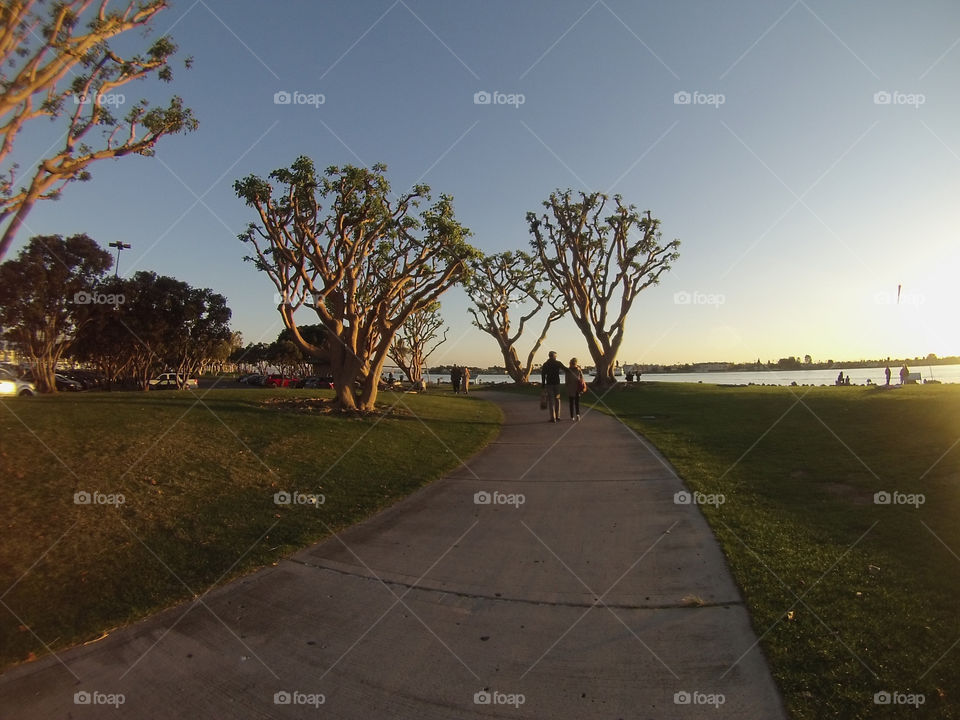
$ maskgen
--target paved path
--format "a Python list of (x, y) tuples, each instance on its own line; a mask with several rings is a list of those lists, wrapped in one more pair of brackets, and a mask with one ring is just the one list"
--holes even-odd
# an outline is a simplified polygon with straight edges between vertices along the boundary
[[(551, 424), (529, 398), (489, 393), (504, 409), (505, 422), (499, 439), (452, 474), (361, 525), (214, 592), (118, 632), (100, 642), (22, 666), (0, 677), (0, 718), (14, 720), (50, 718), (395, 718), (416, 720), (462, 718), (744, 718), (768, 720), (785, 717), (781, 702), (720, 549), (696, 507), (673, 502), (682, 486), (659, 454), (617, 421), (592, 411), (579, 423)], [(91, 705), (75, 704), (77, 693), (90, 693)], [(103, 704), (120, 699), (120, 710)]]

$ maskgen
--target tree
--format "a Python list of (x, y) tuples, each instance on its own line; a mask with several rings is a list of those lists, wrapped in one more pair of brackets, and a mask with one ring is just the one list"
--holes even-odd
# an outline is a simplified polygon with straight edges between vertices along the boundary
[(148, 389), (150, 379), (159, 373), (168, 370), (176, 371), (183, 381), (199, 373), (203, 366), (226, 354), (231, 340), (229, 325), (231, 314), (224, 297), (208, 289), (198, 289), (174, 278), (143, 271), (128, 279), (107, 279), (100, 289), (101, 294), (109, 289), (118, 292), (123, 301), (112, 307), (105, 304), (95, 305), (88, 322), (79, 334), (75, 357), (97, 364), (112, 379), (121, 373), (132, 378), (140, 389)]
[(221, 349), (220, 344), (230, 340), (229, 322), (232, 314), (224, 297), (207, 288), (193, 288), (186, 283), (167, 277), (161, 277), (156, 280), (168, 286), (167, 308), (165, 314), (168, 321), (162, 346), (162, 355), (167, 365), (178, 373), (179, 387), (183, 388), (187, 379), (198, 375), (204, 366), (213, 360)]
[[(119, 90), (135, 80), (153, 76), (166, 83), (172, 79), (171, 59), (178, 49), (169, 36), (158, 37), (143, 53), (121, 56), (109, 44), (121, 35), (128, 36), (148, 29), (155, 16), (169, 5), (166, 0), (122, 1), (120, 10), (109, 8), (110, 0), (58, 0), (12, 0), (0, 4), (0, 131), (3, 137), (0, 148), (0, 259), (37, 201), (58, 197), (68, 182), (90, 179), (89, 166), (98, 160), (121, 157), (133, 153), (149, 156), (161, 136), (196, 130), (197, 122), (179, 97), (174, 96), (166, 107), (150, 108), (146, 99), (135, 102), (122, 118), (114, 114), (127, 100)], [(63, 143), (26, 172), (25, 185), (17, 187), (19, 165), (10, 162), (17, 135), (33, 120), (66, 117)], [(94, 130), (103, 131), (104, 139), (94, 148), (89, 137)]]
[(296, 374), (301, 373), (305, 363), (304, 355), (301, 349), (293, 342), (289, 340), (279, 340), (269, 345), (268, 354), (270, 364), (278, 369), (284, 376), (292, 376)]
[[(532, 246), (553, 286), (562, 294), (573, 320), (585, 339), (596, 368), (595, 386), (615, 384), (614, 364), (623, 339), (626, 319), (638, 294), (651, 285), (658, 283), (660, 277), (678, 257), (679, 239), (661, 245), (660, 221), (651, 217), (649, 210), (642, 216), (633, 205), (624, 205), (619, 195), (614, 196), (615, 207), (610, 215), (604, 216), (609, 197), (600, 193), (579, 193), (579, 200), (573, 199), (571, 190), (554, 192), (543, 204), (547, 211), (541, 215), (531, 212), (527, 214)], [(634, 231), (639, 231), (639, 238), (630, 239)]]
[[(388, 355), (406, 375), (410, 382), (417, 384), (422, 380), (424, 367), (427, 359), (447, 338), (447, 329), (443, 327), (444, 322), (440, 312), (440, 303), (437, 302), (411, 314), (401, 326), (396, 335)], [(443, 335), (439, 336), (442, 327)]]
[[(377, 393), (377, 383), (395, 335), (410, 315), (433, 304), (443, 292), (466, 278), (476, 250), (465, 241), (471, 233), (455, 219), (452, 198), (442, 194), (437, 202), (417, 213), (421, 201), (430, 201), (429, 188), (422, 184), (391, 200), (384, 164), (366, 168), (331, 166), (319, 177), (310, 158), (299, 157), (290, 168), (277, 169), (267, 177), (284, 187), (276, 197), (270, 182), (253, 175), (235, 183), (236, 194), (258, 213), (260, 224), (252, 224), (239, 238), (254, 245), (256, 267), (267, 274), (282, 295), (278, 310), (298, 345), (313, 357), (327, 356), (332, 370), (337, 406), (343, 410), (374, 410)], [(327, 348), (318, 347), (300, 334), (294, 313), (303, 306), (313, 309), (326, 331)], [(355, 398), (354, 383), (361, 385)]]
[[(89, 308), (86, 321), (78, 330), (75, 340), (66, 353), (71, 358), (94, 366), (111, 382), (119, 381), (130, 372), (132, 359), (129, 347), (133, 339), (129, 329), (120, 321), (119, 304), (94, 304)], [(126, 302), (126, 295), (130, 293), (129, 281), (108, 276), (99, 283), (94, 291), (103, 297), (123, 298)]]
[(231, 362), (240, 365), (245, 365), (254, 367), (259, 375), (266, 375), (270, 363), (269, 356), (271, 347), (261, 342), (255, 344), (251, 343), (243, 348), (234, 351), (230, 358)]
[(291, 342), (297, 347), (298, 359), (298, 365), (302, 368), (301, 372), (305, 375), (308, 368), (315, 374), (326, 373), (329, 367), (329, 358), (328, 353), (326, 331), (322, 324), (310, 324), (308, 325), (298, 325), (297, 329), (301, 336), (311, 345), (321, 350), (320, 354), (314, 356), (304, 352), (296, 343), (293, 332), (285, 327), (281, 330), (274, 344), (282, 342)]
[(92, 308), (119, 299), (94, 293), (97, 280), (113, 265), (111, 256), (86, 235), (80, 234), (64, 239), (60, 236), (39, 236), (32, 238), (15, 259), (0, 264), (0, 325), (6, 329), (5, 336), (17, 344), (33, 363), (34, 377), (41, 392), (56, 392), (54, 376), (56, 365), (74, 341), (78, 330), (86, 321)]
[[(505, 363), (506, 370), (515, 383), (528, 384), (536, 352), (541, 346), (551, 325), (568, 311), (562, 305), (563, 295), (551, 285), (543, 283), (544, 270), (538, 258), (523, 252), (507, 252), (481, 257), (472, 264), (473, 273), (465, 288), (473, 306), (469, 309), (476, 327), (492, 336), (497, 342)], [(549, 308), (539, 334), (528, 354), (525, 363), (521, 363), (516, 346), (527, 324), (545, 308)], [(516, 329), (512, 325), (510, 311), (523, 307)]]

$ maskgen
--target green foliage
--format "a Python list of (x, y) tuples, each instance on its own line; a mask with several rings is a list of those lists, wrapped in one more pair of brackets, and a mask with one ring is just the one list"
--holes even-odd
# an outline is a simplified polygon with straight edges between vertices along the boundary
[(29, 241), (16, 258), (0, 265), (0, 324), (5, 330), (5, 336), (19, 346), (37, 365), (37, 380), (41, 391), (56, 391), (52, 384), (53, 370), (62, 353), (67, 350), (95, 307), (89, 303), (90, 294), (95, 291), (97, 282), (112, 265), (112, 257), (84, 233), (66, 238), (59, 236), (36, 236)]
[(152, 376), (169, 369), (176, 370), (186, 377), (193, 376), (200, 367), (221, 354), (221, 343), (231, 340), (229, 324), (231, 313), (224, 297), (208, 289), (198, 289), (174, 278), (141, 270), (129, 279), (108, 279), (98, 288), (99, 292), (122, 298), (122, 303), (92, 305), (88, 323), (82, 328), (73, 354), (77, 359), (97, 364), (111, 378), (123, 373), (133, 376), (143, 389)]
[(364, 168), (349, 165), (328, 167), (321, 178), (309, 157), (299, 156), (290, 167), (273, 170), (266, 180), (252, 174), (235, 182), (234, 188), (239, 198), (256, 211), (260, 221), (250, 225), (240, 239), (253, 245), (256, 254), (247, 258), (271, 279), (283, 299), (278, 308), (287, 328), (295, 329), (294, 311), (305, 306), (314, 310), (325, 330), (326, 348), (321, 348), (293, 332), (293, 338), (311, 357), (328, 359), (334, 375), (338, 401), (348, 410), (355, 406), (353, 387), (358, 380), (363, 384), (359, 405), (368, 410), (376, 400), (377, 380), (396, 333), (409, 316), (434, 304), (443, 292), (469, 277), (469, 263), (479, 254), (467, 241), (471, 232), (456, 220), (452, 198), (445, 194), (432, 204), (428, 186), (420, 185), (394, 199), (382, 165)]

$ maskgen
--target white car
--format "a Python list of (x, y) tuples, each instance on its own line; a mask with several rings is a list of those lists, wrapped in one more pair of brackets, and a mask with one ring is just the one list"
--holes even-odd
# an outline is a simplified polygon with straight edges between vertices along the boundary
[(36, 386), (31, 382), (21, 379), (17, 377), (6, 369), (0, 368), (0, 396), (20, 396), (25, 397), (34, 395), (36, 392)]
[[(179, 386), (177, 373), (170, 372), (159, 374), (156, 378), (151, 379), (148, 384), (149, 389), (153, 390), (160, 389), (177, 389)], [(184, 388), (196, 389), (198, 386), (198, 378), (187, 378), (184, 382)]]

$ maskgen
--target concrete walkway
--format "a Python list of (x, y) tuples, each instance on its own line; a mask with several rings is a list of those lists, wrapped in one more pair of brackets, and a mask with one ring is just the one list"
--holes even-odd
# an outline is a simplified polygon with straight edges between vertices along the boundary
[(605, 718), (786, 718), (781, 702), (720, 549), (696, 506), (674, 503), (674, 493), (684, 489), (665, 461), (644, 441), (611, 417), (589, 411), (580, 423), (550, 424), (531, 398), (488, 393), (504, 409), (505, 421), (499, 440), (451, 474), (363, 524), (208, 595), (124, 629), (99, 642), (14, 669), (0, 677), (0, 718), (75, 718), (411, 718)]

